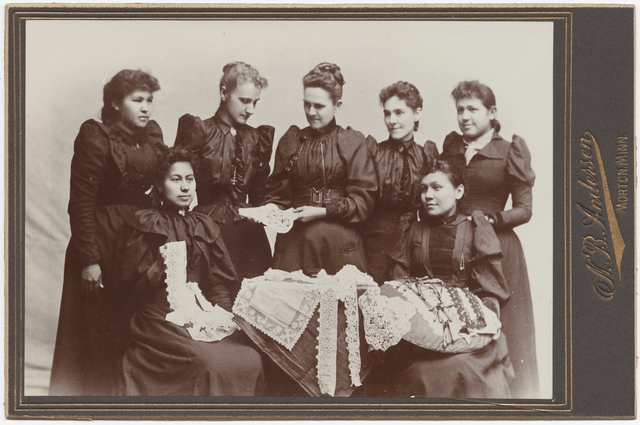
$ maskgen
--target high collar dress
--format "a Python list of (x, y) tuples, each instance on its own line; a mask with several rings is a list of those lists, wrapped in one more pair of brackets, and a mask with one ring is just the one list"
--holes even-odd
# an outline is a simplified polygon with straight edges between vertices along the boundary
[[(148, 193), (152, 186), (157, 159), (166, 148), (163, 142), (161, 129), (155, 121), (150, 121), (144, 129), (132, 131), (118, 124), (106, 125), (94, 120), (89, 120), (83, 123), (74, 143), (74, 153), (71, 165), (70, 199), (68, 207), (71, 229), (71, 237), (65, 258), (63, 290), (49, 391), (51, 395), (110, 395), (114, 389), (116, 365), (126, 346), (126, 329), (128, 317), (112, 281), (112, 270), (118, 234), (125, 220), (137, 211), (152, 206)], [(92, 264), (97, 264), (101, 267), (103, 288), (95, 301), (86, 300), (82, 294), (82, 270)]]
[(412, 139), (404, 142), (389, 139), (380, 143), (371, 143), (370, 148), (378, 180), (379, 192), (372, 215), (365, 223), (362, 229), (364, 245), (370, 274), (378, 284), (382, 284), (389, 279), (389, 260), (386, 254), (396, 243), (400, 235), (402, 227), (407, 225), (416, 215), (421, 206), (420, 197), (420, 182), (422, 175), (426, 173), (438, 157), (437, 146), (431, 141), (426, 141), (423, 147), (419, 145)]
[(266, 191), (266, 182), (269, 175), (274, 133), (274, 128), (269, 126), (261, 126), (254, 128), (248, 125), (231, 126), (221, 119), (219, 110), (214, 116), (206, 120), (187, 114), (179, 119), (175, 146), (184, 147), (197, 154), (200, 160), (200, 165), (196, 172), (198, 205), (193, 210), (209, 215), (219, 226), (231, 257), (241, 280), (261, 275), (269, 268), (271, 261), (271, 249), (263, 226), (240, 216), (238, 212), (239, 208), (258, 206), (263, 202)]
[(229, 289), (237, 282), (237, 276), (217, 226), (207, 215), (178, 209), (165, 205), (158, 209), (140, 211), (124, 226), (121, 238), (123, 247), (118, 281), (123, 293), (128, 293), (135, 302), (135, 311), (130, 322), (130, 342), (120, 364), (118, 395), (184, 395), (213, 396), (250, 396), (261, 395), (264, 388), (264, 375), (260, 355), (245, 334), (239, 331), (219, 341), (205, 342), (192, 339), (186, 329), (166, 320), (166, 315), (172, 311), (168, 299), (167, 285), (163, 276), (156, 281), (150, 280), (147, 272), (159, 257), (159, 247), (169, 242), (185, 241), (187, 254), (187, 282), (197, 282), (206, 300), (229, 311), (234, 301)]
[[(510, 301), (506, 304), (502, 312), (503, 331), (508, 337), (510, 355), (513, 361), (516, 374), (511, 390), (514, 397), (527, 398), (537, 398), (539, 391), (539, 379), (536, 353), (535, 332), (532, 301), (527, 267), (521, 243), (513, 228), (526, 223), (530, 220), (532, 212), (532, 189), (535, 179), (535, 174), (531, 167), (531, 155), (524, 140), (515, 135), (510, 143), (495, 132), (491, 141), (473, 157), (466, 168), (465, 185), (465, 214), (477, 210), (481, 211), (495, 220), (494, 228), (500, 241), (503, 254), (503, 270), (511, 291)], [(466, 146), (464, 139), (455, 131), (446, 136), (443, 147), (443, 155), (450, 154), (464, 153)], [(512, 209), (505, 210), (506, 202), (511, 195)]]
[[(494, 232), (482, 214), (477, 212), (470, 219), (461, 213), (445, 221), (430, 219), (413, 223), (402, 235), (397, 244), (389, 254), (392, 264), (391, 276), (394, 280), (406, 277), (425, 277), (438, 278), (449, 284), (460, 287), (467, 287), (489, 308), (498, 314), (509, 298), (509, 288), (502, 272), (500, 245)], [(502, 334), (498, 339), (473, 352), (453, 354), (437, 352), (420, 347), (404, 340), (384, 352), (384, 361), (379, 367), (379, 373), (376, 378), (380, 396), (405, 397), (467, 398), (510, 398), (509, 384), (514, 375), (507, 347), (507, 338)]]
[(341, 128), (334, 120), (321, 130), (292, 126), (280, 140), (276, 153), (274, 170), (267, 183), (268, 194), (263, 204), (272, 203), (283, 209), (305, 206), (318, 206), (327, 208), (327, 217), (304, 223), (297, 221), (289, 232), (277, 236), (272, 267), (288, 271), (300, 270), (312, 274), (322, 269), (331, 274), (336, 274), (345, 264), (352, 264), (365, 273), (368, 269), (362, 240), (358, 227), (371, 213), (377, 194), (378, 184), (372, 159), (368, 151), (367, 142), (363, 134), (350, 128)]

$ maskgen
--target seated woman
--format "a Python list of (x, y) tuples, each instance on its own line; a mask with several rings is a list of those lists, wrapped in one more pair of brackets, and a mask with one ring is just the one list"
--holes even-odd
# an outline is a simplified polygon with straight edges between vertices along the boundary
[[(194, 160), (189, 151), (172, 147), (159, 163), (156, 172), (156, 188), (162, 204), (156, 209), (140, 210), (125, 226), (122, 239), (123, 244), (119, 284), (127, 288), (137, 304), (130, 326), (130, 344), (122, 359), (118, 391), (119, 395), (173, 395), (246, 396), (261, 395), (264, 387), (264, 376), (260, 354), (252, 346), (246, 335), (237, 330), (228, 336), (204, 338), (199, 333), (210, 331), (213, 335), (226, 325), (227, 334), (234, 328), (230, 311), (233, 303), (229, 289), (238, 279), (217, 226), (207, 215), (187, 210), (195, 195)], [(167, 256), (169, 242), (184, 241), (186, 252), (181, 263)], [(194, 309), (179, 310), (175, 307), (190, 299), (180, 284), (194, 288), (190, 298)], [(207, 317), (201, 322), (193, 321), (191, 326), (179, 326), (190, 317)], [(211, 320), (214, 309), (216, 316), (226, 320)], [(175, 274), (183, 276), (182, 280), (175, 279)]]
[[(483, 215), (474, 213), (470, 218), (458, 212), (464, 193), (464, 158), (460, 155), (437, 161), (433, 170), (421, 179), (421, 200), (428, 216), (422, 221), (414, 222), (403, 235), (390, 255), (393, 264), (391, 274), (392, 279), (401, 279), (405, 277), (425, 277), (438, 278), (446, 283), (459, 287), (465, 286), (499, 317), (500, 308), (509, 298), (509, 289), (502, 273), (500, 244), (490, 224), (485, 220)], [(403, 340), (385, 352), (384, 367), (386, 387), (384, 395), (404, 397), (491, 398), (510, 398), (509, 382), (513, 375), (513, 369), (508, 353), (505, 336), (499, 332), (493, 337), (477, 333), (470, 337), (468, 348), (455, 354), (428, 350)]]

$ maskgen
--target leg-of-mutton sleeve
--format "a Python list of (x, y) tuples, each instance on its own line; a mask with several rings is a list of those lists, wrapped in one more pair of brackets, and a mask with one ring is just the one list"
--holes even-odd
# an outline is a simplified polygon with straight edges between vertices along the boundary
[(347, 174), (346, 178), (345, 197), (326, 205), (328, 217), (336, 219), (346, 223), (360, 223), (367, 219), (373, 209), (378, 189), (378, 181), (373, 162), (367, 147), (368, 143), (363, 134), (348, 127), (338, 135), (337, 148), (339, 154), (346, 167)]
[(479, 211), (474, 211), (471, 216), (471, 223), (473, 238), (473, 261), (471, 265), (470, 288), (475, 295), (482, 299), (485, 304), (499, 315), (499, 307), (507, 302), (511, 293), (503, 273), (501, 260), (502, 256), (500, 242), (492, 226), (485, 218), (483, 213)]
[(531, 155), (524, 140), (514, 134), (507, 158), (507, 170), (512, 200), (512, 209), (495, 213), (497, 219), (496, 228), (512, 228), (528, 222), (531, 218), (532, 214), (532, 187), (535, 181), (535, 174), (531, 166)]
[(273, 173), (269, 177), (266, 184), (266, 189), (267, 193), (264, 199), (263, 204), (273, 203), (281, 209), (287, 209), (291, 207), (293, 197), (291, 177), (292, 168), (297, 160), (300, 150), (301, 142), (298, 138), (298, 134), (300, 130), (298, 126), (291, 126), (279, 141), (276, 151), (274, 167)]
[(109, 137), (95, 120), (89, 120), (82, 124), (74, 143), (74, 153), (71, 164), (70, 197), (68, 208), (72, 236), (71, 243), (80, 262), (86, 265), (97, 263), (101, 259), (96, 240), (96, 230), (94, 214), (99, 188), (103, 178), (109, 156)]
[(258, 137), (257, 154), (255, 159), (256, 165), (256, 170), (255, 175), (248, 190), (248, 202), (253, 206), (260, 206), (264, 201), (268, 192), (267, 183), (270, 172), (270, 162), (273, 149), (273, 144), (275, 132), (275, 128), (271, 126), (261, 125), (254, 130)]
[(189, 114), (185, 114), (179, 118), (176, 138), (174, 144), (175, 147), (180, 147), (185, 148), (193, 152), (198, 152), (203, 147), (206, 142), (206, 134), (203, 122), (200, 118)]

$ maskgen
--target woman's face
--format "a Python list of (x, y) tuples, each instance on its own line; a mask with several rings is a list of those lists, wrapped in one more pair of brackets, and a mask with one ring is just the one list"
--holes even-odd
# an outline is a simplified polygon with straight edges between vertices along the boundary
[(492, 128), (491, 124), (491, 120), (495, 119), (497, 112), (495, 106), (488, 109), (485, 107), (480, 99), (473, 97), (460, 99), (456, 102), (457, 114), (459, 127), (467, 141), (472, 141), (480, 137), (486, 133)]
[(384, 120), (385, 124), (392, 139), (404, 142), (410, 140), (413, 136), (415, 122), (419, 120), (421, 113), (421, 108), (414, 110), (406, 104), (406, 101), (394, 95), (385, 102), (383, 106)]
[(142, 90), (138, 90), (125, 96), (120, 104), (114, 104), (112, 105), (119, 113), (123, 124), (132, 129), (146, 127), (151, 115), (153, 108), (153, 94), (147, 91)]
[(454, 186), (446, 174), (440, 171), (436, 171), (423, 177), (421, 183), (421, 200), (429, 216), (439, 218), (444, 218), (451, 217), (456, 211), (457, 201), (462, 198), (464, 191), (464, 185)]
[(189, 162), (177, 162), (172, 164), (166, 176), (162, 186), (162, 195), (163, 201), (177, 208), (188, 208), (195, 197), (196, 183), (192, 166)]
[(304, 89), (304, 109), (307, 121), (312, 129), (320, 129), (326, 127), (334, 117), (341, 105), (341, 100), (334, 104), (330, 96), (329, 92), (321, 88), (315, 87), (308, 87)]
[(254, 113), (257, 104), (260, 99), (261, 89), (255, 86), (254, 82), (246, 82), (238, 85), (230, 94), (223, 89), (221, 93), (223, 112), (230, 120), (229, 124), (233, 125), (242, 124), (246, 124), (248, 120)]

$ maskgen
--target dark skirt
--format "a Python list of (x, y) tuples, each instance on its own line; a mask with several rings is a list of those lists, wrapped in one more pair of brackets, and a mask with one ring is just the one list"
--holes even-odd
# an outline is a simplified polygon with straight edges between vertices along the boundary
[(403, 340), (398, 344), (388, 349), (383, 356), (384, 360), (377, 365), (383, 370), (378, 376), (378, 381), (383, 383), (381, 396), (392, 397), (472, 398), (511, 398), (509, 383), (513, 376), (513, 370), (507, 349), (507, 339), (503, 335), (497, 340), (492, 342), (482, 349), (472, 353), (449, 354), (432, 351), (422, 348)]
[(117, 394), (129, 396), (136, 395), (252, 396), (263, 395), (265, 384), (261, 356), (249, 339), (241, 330), (219, 341), (207, 342), (193, 340), (185, 329), (165, 320), (168, 304), (156, 303), (145, 304), (131, 319), (131, 343), (122, 360)]
[(277, 235), (272, 268), (288, 271), (294, 271), (301, 270), (306, 273), (312, 273), (323, 269), (329, 274), (335, 274), (348, 264), (354, 265), (361, 271), (365, 273), (368, 271), (362, 238), (356, 229), (337, 222), (322, 219), (318, 219), (307, 223), (295, 222), (291, 230), (287, 233)]
[(389, 280), (391, 261), (386, 253), (394, 247), (400, 236), (399, 223), (391, 220), (373, 219), (365, 223), (362, 230), (364, 247), (369, 271), (368, 274), (380, 285)]
[(511, 298), (501, 310), (502, 331), (508, 336), (508, 348), (515, 372), (515, 376), (511, 386), (512, 397), (523, 398), (539, 398), (539, 380), (535, 340), (535, 333), (532, 300), (526, 262), (520, 240), (512, 229), (497, 232), (501, 245), (503, 256), (502, 262), (503, 272), (511, 291)]
[(111, 280), (111, 270), (119, 232), (126, 216), (133, 214), (142, 207), (126, 205), (96, 207), (95, 211), (96, 231), (96, 239), (101, 257), (99, 264), (102, 271), (102, 280), (104, 288), (100, 290), (98, 299), (94, 301), (86, 299), (82, 293), (82, 271), (87, 265), (80, 261), (71, 243), (68, 247), (65, 258), (63, 287), (49, 391), (50, 395), (111, 395), (114, 391), (117, 366), (127, 345), (128, 323), (131, 316), (131, 306), (118, 293)]

